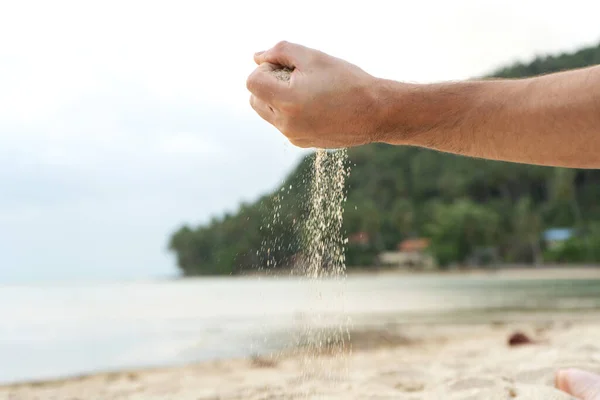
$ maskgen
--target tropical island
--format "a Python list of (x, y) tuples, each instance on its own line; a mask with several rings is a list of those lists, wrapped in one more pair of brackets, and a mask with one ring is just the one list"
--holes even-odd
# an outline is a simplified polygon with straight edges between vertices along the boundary
[[(594, 264), (600, 260), (600, 171), (532, 166), (467, 158), (415, 148), (383, 145), (369, 145), (348, 150), (350, 175), (347, 181), (347, 197), (344, 214), (344, 231), (347, 237), (346, 260), (347, 267), (374, 268), (385, 266), (443, 269), (468, 265), (476, 267), (507, 264)], [(178, 267), (184, 276), (236, 274), (262, 269), (289, 269), (302, 256), (301, 223), (307, 215), (313, 155), (308, 155), (287, 177), (278, 189), (263, 196), (252, 204), (242, 204), (237, 212), (213, 219), (206, 225), (182, 227), (172, 234), (168, 248), (176, 255)], [(487, 76), (497, 78), (519, 78), (600, 64), (600, 44), (570, 53), (540, 56), (529, 63), (517, 63), (498, 70)], [(274, 221), (273, 216), (276, 207), (280, 214)]]

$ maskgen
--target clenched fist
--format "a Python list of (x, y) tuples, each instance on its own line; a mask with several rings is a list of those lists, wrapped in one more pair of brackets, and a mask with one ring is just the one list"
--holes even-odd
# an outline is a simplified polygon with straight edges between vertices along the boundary
[[(251, 105), (260, 116), (281, 131), (294, 145), (305, 148), (336, 148), (349, 147), (378, 141), (380, 114), (377, 92), (378, 80), (354, 65), (316, 50), (299, 45), (286, 42), (281, 42), (269, 50), (255, 54), (254, 60), (259, 65), (247, 80), (247, 87), (252, 94), (250, 100)], [(284, 80), (275, 73), (285, 67), (292, 70), (290, 80)]]

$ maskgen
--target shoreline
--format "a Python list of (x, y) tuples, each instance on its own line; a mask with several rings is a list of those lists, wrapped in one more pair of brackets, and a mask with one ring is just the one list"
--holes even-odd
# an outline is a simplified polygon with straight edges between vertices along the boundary
[[(509, 389), (516, 399), (568, 399), (552, 388), (554, 372), (561, 367), (578, 367), (600, 372), (600, 345), (596, 344), (600, 333), (600, 311), (592, 320), (552, 319), (518, 322), (465, 324), (440, 324), (434, 329), (425, 325), (401, 326), (387, 325), (378, 329), (357, 330), (353, 333), (352, 347), (333, 352), (295, 351), (245, 358), (220, 360), (169, 367), (158, 367), (94, 373), (65, 378), (0, 385), (0, 399), (100, 398), (105, 400), (174, 398), (199, 400), (226, 399), (329, 398), (333, 399), (374, 397), (405, 399), (426, 399), (443, 392), (442, 398), (454, 399), (493, 398)], [(533, 344), (511, 347), (507, 340), (514, 332), (523, 332), (534, 340)]]
[[(406, 321), (383, 320), (374, 323), (367, 320), (361, 321), (360, 328), (349, 328), (350, 346), (337, 353), (370, 352), (375, 350), (414, 347), (431, 342), (438, 343), (467, 338), (477, 338), (481, 332), (496, 331), (504, 331), (507, 335), (511, 331), (524, 331), (532, 333), (538, 333), (556, 329), (566, 329), (576, 326), (597, 326), (600, 333), (600, 309), (555, 312), (541, 311), (520, 312), (515, 314), (509, 312), (493, 313), (485, 313), (485, 319), (464, 319), (465, 315), (455, 314), (452, 323), (436, 314), (434, 319), (426, 318), (422, 320)], [(217, 358), (204, 361), (172, 364), (143, 366), (91, 371), (69, 375), (46, 378), (0, 382), (0, 395), (3, 390), (30, 387), (46, 387), (59, 386), (76, 382), (99, 378), (108, 381), (126, 378), (134, 380), (140, 375), (182, 370), (211, 368), (226, 365), (248, 365), (260, 367), (287, 359), (296, 359), (307, 356), (331, 356), (332, 351), (319, 351), (318, 354), (312, 349), (300, 346), (269, 353), (230, 358)], [(317, 330), (321, 332), (332, 332), (330, 328)]]
[[(0, 384), (0, 399), (29, 399), (96, 398), (110, 400), (146, 400), (170, 398), (200, 400), (305, 398), (392, 398), (406, 400), (495, 398), (495, 392), (510, 379), (510, 387), (520, 393), (523, 383), (534, 391), (527, 399), (551, 399), (546, 390), (551, 383), (553, 372), (560, 367), (600, 368), (600, 346), (596, 343), (600, 334), (600, 307), (597, 302), (571, 308), (568, 301), (560, 307), (552, 302), (548, 308), (538, 306), (528, 309), (518, 302), (514, 308), (488, 309), (469, 308), (456, 311), (416, 311), (414, 315), (382, 311), (378, 313), (352, 314), (350, 346), (330, 347), (328, 351), (318, 351), (297, 345), (296, 337), (287, 336), (285, 350), (236, 358), (223, 358), (196, 363), (132, 367), (108, 371), (94, 371), (49, 379), (22, 380)], [(600, 268), (563, 268), (550, 267), (533, 269), (516, 267), (492, 271), (477, 270), (441, 273), (407, 274), (402, 271), (385, 271), (383, 276), (392, 273), (408, 277), (395, 279), (411, 287), (420, 283), (407, 278), (413, 276), (433, 276), (435, 285), (446, 285), (440, 276), (447, 276), (449, 285), (456, 278), (460, 288), (464, 281), (468, 287), (479, 285), (478, 281), (498, 287), (493, 279), (600, 279)], [(321, 328), (300, 325), (318, 340), (344, 335), (345, 325)], [(508, 336), (516, 332), (523, 332), (536, 341), (535, 346), (525, 346), (523, 351), (507, 346)], [(598, 293), (598, 283), (592, 282), (592, 290), (584, 292), (593, 297)], [(449, 395), (429, 397), (437, 390), (451, 390)], [(360, 272), (355, 283), (363, 282)], [(560, 287), (580, 284), (567, 282)], [(458, 386), (471, 393), (469, 398)], [(542, 392), (548, 396), (535, 397)]]
[[(580, 265), (576, 266), (566, 265), (542, 265), (537, 267), (520, 265), (508, 266), (504, 265), (496, 268), (465, 268), (446, 270), (418, 271), (405, 269), (383, 268), (370, 268), (350, 267), (346, 269), (346, 276), (386, 276), (429, 277), (433, 276), (446, 277), (492, 277), (522, 279), (600, 279), (600, 265)], [(297, 278), (302, 278), (301, 275), (294, 274), (289, 270), (274, 271), (256, 271), (235, 275), (226, 275), (232, 278), (247, 277), (270, 278), (280, 278), (284, 277)], [(179, 280), (211, 278), (223, 278), (227, 276), (189, 277), (181, 277)]]

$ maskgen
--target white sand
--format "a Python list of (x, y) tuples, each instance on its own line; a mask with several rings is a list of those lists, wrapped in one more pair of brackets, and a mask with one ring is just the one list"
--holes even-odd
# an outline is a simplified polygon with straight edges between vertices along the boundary
[[(560, 367), (577, 367), (600, 372), (600, 318), (588, 315), (588, 321), (530, 322), (516, 325), (499, 323), (482, 325), (399, 327), (355, 335), (355, 351), (341, 357), (322, 356), (309, 360), (300, 355), (287, 355), (275, 359), (231, 360), (173, 368), (96, 375), (52, 382), (28, 383), (0, 388), (0, 399), (183, 399), (205, 400), (254, 399), (508, 399), (570, 399), (553, 388), (554, 373)], [(539, 344), (509, 348), (506, 343), (509, 333), (519, 329), (539, 340)]]

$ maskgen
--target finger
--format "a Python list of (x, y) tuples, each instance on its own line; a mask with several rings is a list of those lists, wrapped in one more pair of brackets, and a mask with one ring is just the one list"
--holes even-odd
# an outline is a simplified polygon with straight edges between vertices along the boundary
[(578, 398), (585, 400), (595, 400), (600, 399), (600, 376), (587, 372), (574, 369), (566, 369), (568, 370), (558, 371), (556, 378), (556, 384), (557, 388)]
[(307, 149), (308, 148), (313, 148), (312, 142), (306, 140), (300, 139), (289, 139), (290, 143), (295, 146), (301, 148)]
[(259, 65), (248, 78), (247, 83), (247, 87), (250, 92), (257, 97), (272, 104), (278, 101), (286, 99), (289, 88), (289, 83), (281, 80), (277, 78), (273, 71), (277, 70), (279, 67), (270, 63), (264, 63)]
[(296, 44), (284, 41), (277, 43), (273, 48), (266, 51), (256, 53), (254, 56), (254, 61), (259, 65), (266, 62), (287, 67), (292, 69), (301, 67), (305, 63), (308, 58), (310, 53), (312, 50), (306, 47)]
[(314, 139), (293, 138), (295, 139), (290, 139), (290, 141), (294, 146), (302, 148), (314, 148), (332, 150), (337, 150), (345, 148), (338, 142), (325, 139), (319, 139), (317, 143)]
[(251, 95), (250, 100), (250, 105), (259, 115), (262, 118), (273, 125), (275, 121), (275, 114), (274, 109), (265, 102), (253, 95)]

